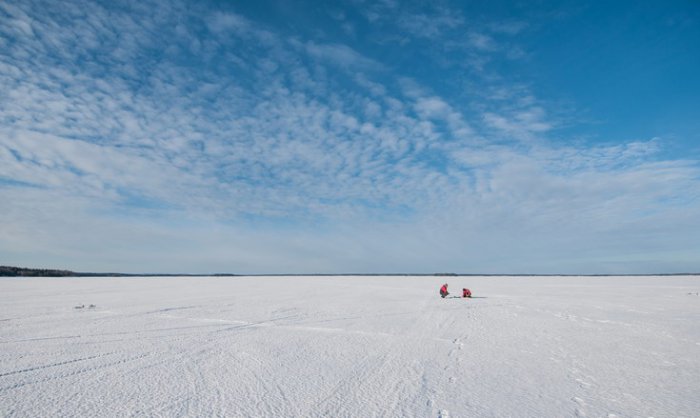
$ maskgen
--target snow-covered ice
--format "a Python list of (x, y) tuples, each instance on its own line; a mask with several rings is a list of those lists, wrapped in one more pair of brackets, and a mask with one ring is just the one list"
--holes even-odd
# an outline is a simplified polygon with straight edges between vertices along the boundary
[[(271, 277), (143, 278), (0, 278), (0, 417), (92, 416), (371, 417), (699, 417), (700, 407), (700, 276), (656, 277)], [(468, 286), (476, 299), (440, 298), (437, 289), (446, 280), (455, 296)]]

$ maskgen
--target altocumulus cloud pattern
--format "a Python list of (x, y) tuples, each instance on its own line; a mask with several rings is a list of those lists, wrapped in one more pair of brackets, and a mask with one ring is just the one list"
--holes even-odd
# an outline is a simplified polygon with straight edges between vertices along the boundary
[[(81, 2), (24, 1), (0, 3), (0, 251), (7, 263), (91, 270), (187, 272), (433, 272), (642, 273), (699, 270), (700, 230), (698, 145), (679, 128), (661, 132), (615, 114), (601, 123), (595, 102), (586, 101), (576, 84), (606, 74), (607, 68), (592, 68), (588, 78), (569, 80), (571, 92), (556, 97), (534, 73), (541, 70), (577, 75), (572, 68), (552, 68), (545, 58), (557, 47), (558, 29), (586, 19), (590, 7), (579, 10), (527, 10), (513, 6), (514, 13), (480, 10), (449, 2), (430, 4), (348, 1), (332, 5), (239, 4), (235, 2)], [(679, 53), (698, 32), (697, 12), (672, 5), (659, 11)], [(630, 24), (616, 41), (621, 49), (645, 34)], [(644, 82), (662, 83), (666, 76), (640, 72)], [(674, 68), (698, 68), (697, 60), (664, 64)]]

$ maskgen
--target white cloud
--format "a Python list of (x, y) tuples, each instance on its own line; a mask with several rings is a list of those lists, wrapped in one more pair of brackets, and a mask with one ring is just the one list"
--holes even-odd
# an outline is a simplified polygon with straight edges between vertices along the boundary
[(495, 33), (501, 33), (509, 35), (516, 35), (520, 33), (530, 26), (527, 22), (518, 20), (507, 20), (503, 21), (493, 22), (488, 24), (488, 28)]
[(360, 69), (377, 70), (383, 67), (380, 63), (372, 59), (366, 57), (358, 53), (348, 46), (341, 44), (320, 44), (313, 42), (308, 42), (301, 44), (298, 42), (292, 42), (293, 45), (301, 47), (309, 54), (314, 57), (334, 64), (346, 69)]
[(447, 116), (451, 113), (451, 109), (448, 104), (438, 97), (432, 96), (434, 97), (419, 98), (415, 106), (417, 111), (427, 117), (438, 117), (443, 118)]
[(468, 36), (468, 40), (471, 46), (472, 46), (478, 50), (485, 51), (496, 51), (498, 48), (498, 46), (494, 39), (487, 35), (482, 33), (475, 32), (471, 32)]
[(402, 30), (406, 31), (416, 37), (434, 39), (439, 37), (445, 32), (460, 27), (464, 22), (461, 16), (453, 11), (445, 9), (440, 9), (434, 14), (414, 14), (406, 13), (399, 16), (397, 20), (397, 24)]
[(213, 14), (212, 18), (208, 20), (207, 24), (210, 30), (220, 34), (224, 34), (230, 31), (237, 32), (250, 32), (253, 28), (252, 24), (245, 18), (237, 14), (230, 12), (218, 12)]
[(535, 106), (517, 110), (511, 111), (504, 115), (486, 111), (483, 115), (483, 120), (486, 125), (499, 131), (506, 135), (509, 139), (526, 140), (530, 140), (537, 137), (537, 135), (550, 131), (553, 127), (551, 122), (547, 121), (545, 111), (540, 107)]

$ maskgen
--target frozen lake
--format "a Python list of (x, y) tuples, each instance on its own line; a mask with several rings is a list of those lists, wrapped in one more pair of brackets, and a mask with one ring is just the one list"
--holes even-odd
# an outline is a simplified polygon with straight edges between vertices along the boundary
[[(699, 417), (700, 407), (700, 276), (662, 277), (356, 277), (56, 278), (0, 278), (0, 417), (93, 416), (370, 417)], [(478, 299), (440, 298), (437, 289), (446, 280), (454, 296), (467, 286)]]

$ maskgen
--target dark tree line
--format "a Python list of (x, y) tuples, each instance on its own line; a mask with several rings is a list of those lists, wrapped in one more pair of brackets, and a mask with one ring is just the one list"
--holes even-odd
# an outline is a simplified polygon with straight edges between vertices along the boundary
[(24, 268), (8, 266), (0, 266), (0, 276), (9, 276), (14, 277), (18, 276), (31, 277), (59, 277), (76, 276), (74, 272), (66, 270), (46, 269), (42, 269)]
[(234, 274), (225, 273), (209, 274), (134, 274), (107, 272), (77, 272), (66, 270), (25, 268), (10, 266), (0, 266), (0, 276), (11, 277), (177, 277), (181, 276), (192, 277), (221, 276), (237, 276)]

